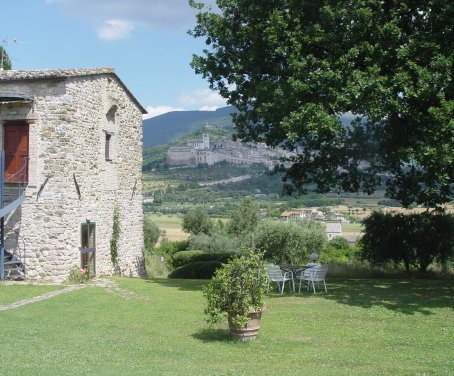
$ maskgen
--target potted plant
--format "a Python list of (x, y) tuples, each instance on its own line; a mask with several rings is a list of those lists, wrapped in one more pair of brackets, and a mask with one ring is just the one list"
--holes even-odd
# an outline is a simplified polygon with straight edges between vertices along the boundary
[(205, 309), (206, 319), (210, 326), (227, 318), (230, 330), (233, 335), (243, 341), (255, 339), (260, 325), (261, 314), (264, 310), (264, 300), (266, 284), (266, 274), (264, 266), (262, 253), (251, 249), (247, 249), (239, 256), (231, 260), (218, 269), (210, 282), (204, 289), (204, 296), (207, 300), (207, 308)]

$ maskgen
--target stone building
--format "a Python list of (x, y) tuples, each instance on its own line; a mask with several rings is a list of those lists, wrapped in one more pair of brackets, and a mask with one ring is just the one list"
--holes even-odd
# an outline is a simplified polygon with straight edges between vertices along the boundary
[[(4, 234), (2, 243), (2, 273), (6, 273), (6, 265), (13, 263), (25, 268), (25, 278), (64, 280), (72, 267), (90, 267), (96, 275), (108, 275), (116, 271), (129, 276), (137, 276), (144, 272), (143, 247), (141, 174), (142, 158), (142, 114), (147, 113), (111, 68), (94, 69), (67, 69), (0, 72), (0, 142), (4, 151), (4, 184), (1, 217)], [(111, 246), (114, 224), (119, 225), (120, 235), (115, 247), (118, 253), (115, 266), (112, 261)], [(16, 188), (20, 182), (26, 183), (21, 191)], [(13, 190), (12, 198), (8, 198), (8, 189)]]
[(203, 134), (203, 141), (194, 140), (190, 141), (185, 145), (170, 146), (167, 152), (166, 163), (171, 166), (189, 166), (194, 167), (203, 164), (212, 165), (224, 161), (234, 164), (245, 165), (262, 164), (267, 166), (270, 170), (283, 158), (290, 154), (279, 148), (270, 149), (263, 144), (244, 144), (239, 141), (234, 141), (226, 140), (210, 143), (208, 134)]

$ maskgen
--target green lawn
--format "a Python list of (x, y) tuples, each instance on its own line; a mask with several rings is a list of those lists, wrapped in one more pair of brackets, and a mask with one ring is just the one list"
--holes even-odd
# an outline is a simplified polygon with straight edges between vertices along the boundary
[(297, 374), (328, 375), (449, 375), (454, 373), (454, 281), (394, 280), (344, 280), (328, 279), (328, 294), (273, 294), (269, 296), (258, 339), (251, 343), (240, 343), (231, 339), (224, 324), (209, 330), (203, 319), (204, 301), (200, 290), (204, 282), (166, 279), (154, 280), (116, 278), (121, 287), (135, 293), (130, 295), (107, 291), (99, 287), (89, 287), (16, 309), (0, 312), (2, 360), (0, 375), (262, 375), (293, 375)]
[(58, 290), (63, 288), (65, 286), (57, 285), (11, 285), (0, 282), (0, 306), (7, 305), (20, 300), (27, 299), (47, 293), (53, 291)]

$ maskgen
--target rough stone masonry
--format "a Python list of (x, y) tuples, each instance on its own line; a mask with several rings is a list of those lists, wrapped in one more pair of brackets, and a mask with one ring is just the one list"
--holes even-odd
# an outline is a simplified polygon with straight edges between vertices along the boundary
[(26, 274), (27, 278), (60, 281), (68, 278), (70, 268), (74, 266), (81, 267), (84, 226), (91, 225), (90, 240), (95, 246), (95, 252), (91, 254), (95, 259), (97, 275), (110, 275), (115, 271), (111, 259), (110, 249), (115, 209), (119, 214), (120, 235), (118, 243), (118, 269), (123, 275), (137, 276), (144, 272), (143, 251), (143, 226), (141, 178), (142, 154), (142, 114), (146, 112), (117, 76), (111, 68), (96, 69), (37, 70), (29, 71), (0, 71), (0, 140), (2, 147), (9, 141), (5, 137), (5, 130), (8, 124), (22, 124), (24, 132), (28, 132), (28, 182), (25, 202), (6, 218), (7, 247), (16, 248), (25, 247)]

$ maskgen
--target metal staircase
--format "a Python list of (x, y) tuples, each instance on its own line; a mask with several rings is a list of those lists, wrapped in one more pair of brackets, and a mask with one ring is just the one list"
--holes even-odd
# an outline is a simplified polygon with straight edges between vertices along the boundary
[(17, 238), (17, 246), (12, 249), (7, 250), (5, 247), (5, 241), (6, 229), (5, 220), (6, 216), (16, 210), (23, 202), (25, 198), (25, 192), (27, 181), (28, 158), (24, 158), (24, 164), (16, 173), (5, 180), (5, 153), (2, 149), (0, 156), (0, 279), (10, 278), (19, 279), (24, 278), (26, 273), (25, 262), (26, 251), (25, 246), (25, 242), (20, 236), (18, 232), (13, 229), (8, 228), (9, 232), (13, 231)]

